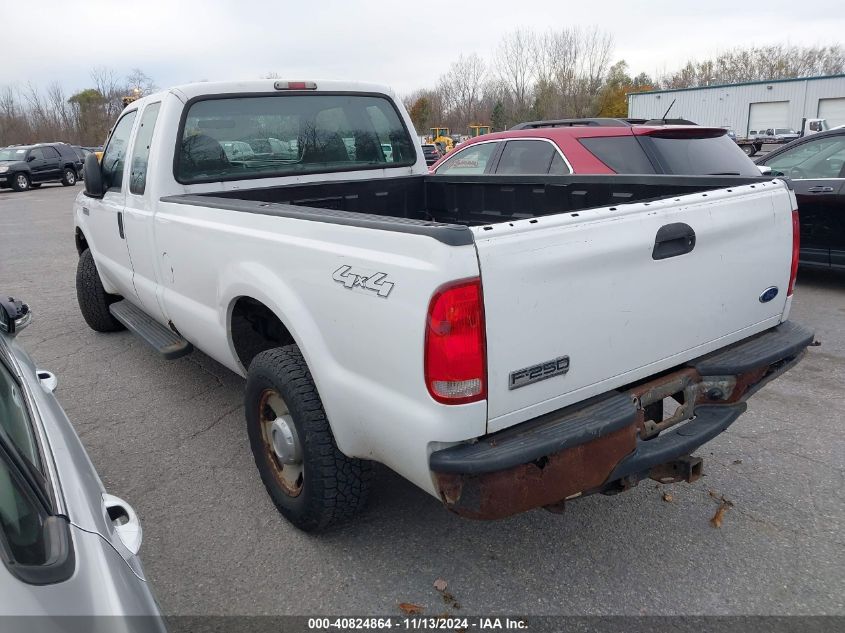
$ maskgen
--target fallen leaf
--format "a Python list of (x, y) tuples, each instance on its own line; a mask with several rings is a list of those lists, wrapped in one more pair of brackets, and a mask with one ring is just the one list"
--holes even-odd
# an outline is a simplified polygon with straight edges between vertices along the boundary
[(709, 520), (712, 527), (717, 528), (721, 528), (725, 512), (733, 505), (729, 502), (723, 500), (713, 517)]
[(417, 615), (422, 613), (423, 607), (415, 604), (409, 603), (399, 603), (399, 608), (405, 613), (409, 615)]
[(662, 497), (663, 501), (668, 502), (672, 502), (673, 498), (672, 494), (666, 491), (662, 492)]
[(446, 580), (439, 578), (434, 582), (434, 587), (437, 591), (442, 592), (446, 589), (448, 585)]

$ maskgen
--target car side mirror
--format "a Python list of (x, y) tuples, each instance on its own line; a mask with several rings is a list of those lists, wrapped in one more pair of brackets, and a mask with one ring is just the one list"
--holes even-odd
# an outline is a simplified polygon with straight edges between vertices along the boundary
[(27, 162), (31, 162), (35, 160), (36, 157), (33, 155), (29, 155), (26, 160)]
[(12, 297), (6, 296), (0, 298), (0, 331), (12, 336), (16, 335), (19, 331), (23, 329), (30, 323), (32, 315), (27, 304), (16, 300)]
[(101, 165), (95, 153), (90, 153), (85, 158), (83, 169), (84, 192), (88, 197), (97, 198), (102, 198), (105, 192), (105, 188)]
[(758, 169), (759, 169), (761, 174), (764, 175), (770, 175), (774, 172), (773, 171), (771, 167), (767, 165), (758, 165)]

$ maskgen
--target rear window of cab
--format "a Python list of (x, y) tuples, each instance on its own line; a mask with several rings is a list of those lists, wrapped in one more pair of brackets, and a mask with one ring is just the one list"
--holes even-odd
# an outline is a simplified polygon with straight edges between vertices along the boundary
[(396, 108), (388, 98), (379, 95), (337, 94), (285, 94), (201, 99), (190, 102), (184, 115), (176, 151), (174, 176), (182, 184), (328, 172), (387, 168), (414, 165), (417, 159), (415, 146)]
[(656, 173), (679, 175), (727, 175), (760, 176), (759, 169), (726, 133), (714, 134), (704, 129), (699, 137), (686, 130), (680, 131), (667, 130), (660, 133), (643, 135), (581, 138), (580, 142), (595, 156), (618, 174), (652, 174)]

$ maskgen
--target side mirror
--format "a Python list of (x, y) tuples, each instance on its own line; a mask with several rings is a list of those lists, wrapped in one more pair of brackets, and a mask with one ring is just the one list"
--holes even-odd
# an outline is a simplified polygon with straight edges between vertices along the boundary
[(26, 160), (27, 162), (31, 162), (35, 160), (36, 157), (33, 155), (29, 155)]
[(104, 493), (102, 497), (107, 516), (112, 524), (114, 534), (130, 556), (137, 555), (142, 544), (143, 532), (139, 519), (133, 508), (126, 502), (120, 498), (110, 494)]
[(759, 169), (761, 174), (764, 175), (771, 175), (772, 173), (772, 169), (770, 166), (766, 165), (758, 165), (758, 169)]
[(12, 336), (16, 335), (19, 331), (25, 328), (31, 321), (31, 313), (27, 304), (16, 300), (12, 297), (6, 296), (0, 298), (0, 331)]
[(57, 389), (58, 383), (57, 377), (51, 372), (44, 370), (37, 369), (36, 374), (43, 389), (51, 394)]
[(105, 192), (105, 188), (101, 166), (96, 154), (90, 153), (85, 158), (83, 168), (84, 194), (93, 198), (102, 198)]

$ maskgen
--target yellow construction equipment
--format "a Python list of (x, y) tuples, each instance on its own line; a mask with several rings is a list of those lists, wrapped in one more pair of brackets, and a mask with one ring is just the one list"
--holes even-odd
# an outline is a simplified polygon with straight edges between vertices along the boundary
[(451, 151), (454, 147), (454, 142), (450, 135), (450, 131), (449, 128), (441, 127), (430, 128), (431, 142), (439, 146), (447, 152)]
[(470, 125), (470, 137), (474, 138), (475, 137), (491, 133), (491, 125)]

